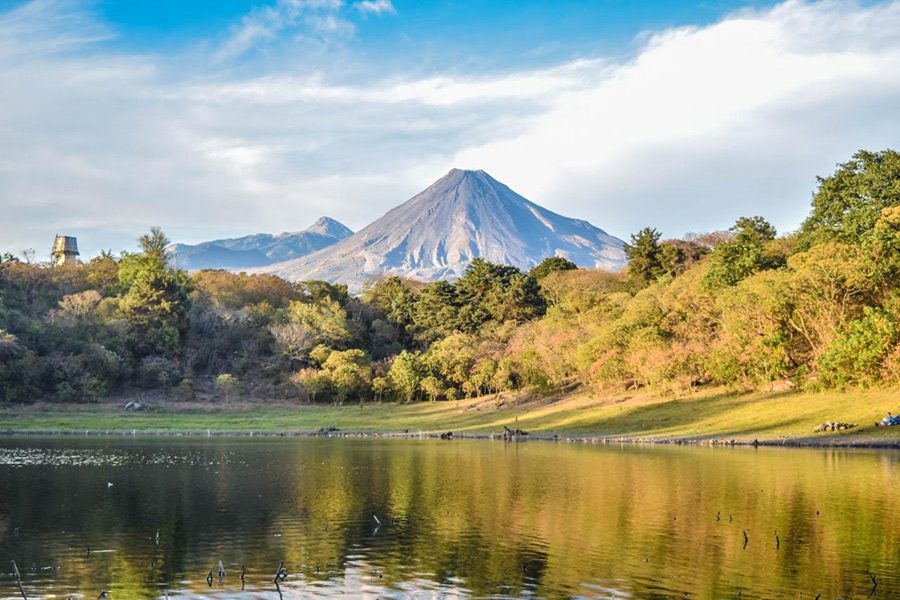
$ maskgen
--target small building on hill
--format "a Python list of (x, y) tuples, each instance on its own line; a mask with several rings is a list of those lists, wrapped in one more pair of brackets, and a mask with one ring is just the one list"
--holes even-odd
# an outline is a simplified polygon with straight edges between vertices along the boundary
[(73, 237), (56, 235), (52, 251), (53, 262), (54, 266), (59, 266), (68, 265), (75, 266), (79, 254), (77, 243), (77, 239)]

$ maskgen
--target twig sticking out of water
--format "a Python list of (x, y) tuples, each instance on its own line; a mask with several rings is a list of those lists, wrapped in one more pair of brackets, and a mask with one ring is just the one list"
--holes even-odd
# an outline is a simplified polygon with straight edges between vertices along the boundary
[(110, 598), (110, 595), (108, 591), (104, 590), (102, 590), (99, 595), (97, 600), (106, 599)]
[(774, 532), (774, 533), (776, 541), (776, 551), (778, 551), (780, 547), (780, 540), (776, 529)]
[(281, 561), (280, 565), (277, 571), (273, 580), (277, 585), (280, 580), (283, 581), (288, 576), (288, 572), (284, 568), (284, 561)]
[(26, 592), (25, 592), (17, 566), (14, 560), (12, 562), (14, 576), (20, 591), (22, 595), (24, 600), (28, 600)]
[(242, 591), (244, 591), (245, 583), (245, 568), (243, 564), (242, 565), (242, 569), (240, 578), (242, 583)]
[(871, 580), (873, 584), (872, 590), (870, 592), (868, 596), (870, 597), (874, 595), (876, 591), (877, 587), (877, 581), (875, 575), (868, 569), (866, 569), (866, 573), (869, 577)]
[(212, 587), (213, 577), (212, 571), (210, 570), (207, 575), (206, 580), (208, 584), (209, 587)]
[(749, 540), (749, 539), (745, 530), (741, 532), (743, 533), (744, 541), (743, 547), (745, 550), (748, 544)]

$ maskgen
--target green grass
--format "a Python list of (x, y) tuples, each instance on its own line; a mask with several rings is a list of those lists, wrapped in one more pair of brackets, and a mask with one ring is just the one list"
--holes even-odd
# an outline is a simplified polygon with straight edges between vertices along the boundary
[[(889, 411), (900, 413), (900, 390), (881, 390), (845, 393), (758, 393), (739, 395), (711, 391), (682, 399), (664, 399), (643, 397), (610, 399), (592, 398), (580, 393), (554, 401), (522, 401), (508, 396), (501, 407), (494, 398), (408, 405), (386, 404), (335, 406), (295, 406), (237, 405), (221, 407), (209, 403), (158, 407), (138, 412), (124, 412), (119, 405), (105, 404), (81, 406), (42, 405), (0, 408), (0, 430), (35, 431), (144, 431), (148, 432), (207, 431), (314, 431), (324, 426), (334, 426), (344, 431), (375, 432), (413, 432), (500, 433), (504, 425), (546, 435), (593, 436), (623, 436), (647, 438), (716, 438), (765, 441), (787, 438), (827, 443), (834, 441), (865, 443), (900, 439), (900, 428), (875, 428), (873, 424)], [(813, 434), (815, 426), (827, 420), (853, 423), (858, 426), (849, 432)]]

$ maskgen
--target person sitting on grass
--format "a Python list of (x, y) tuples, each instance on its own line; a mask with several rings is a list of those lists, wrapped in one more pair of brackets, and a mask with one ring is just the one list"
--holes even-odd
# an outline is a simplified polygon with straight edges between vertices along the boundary
[(888, 411), (888, 416), (881, 421), (876, 423), (876, 426), (882, 427), (891, 426), (897, 425), (900, 421), (900, 417), (895, 417)]

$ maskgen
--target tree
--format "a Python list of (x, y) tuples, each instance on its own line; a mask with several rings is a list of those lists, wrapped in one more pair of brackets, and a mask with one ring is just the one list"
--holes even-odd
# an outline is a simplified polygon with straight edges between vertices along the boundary
[(472, 333), (489, 320), (498, 322), (513, 321), (526, 321), (543, 315), (546, 310), (546, 304), (540, 293), (540, 288), (535, 279), (520, 272), (518, 268), (511, 266), (494, 264), (479, 258), (475, 258), (455, 285), (460, 304), (459, 329)]
[(799, 250), (805, 250), (816, 244), (831, 242), (854, 244), (871, 233), (883, 209), (900, 205), (900, 154), (892, 149), (879, 152), (859, 151), (848, 162), (841, 164), (832, 176), (818, 179), (818, 189), (812, 200), (812, 212), (800, 227)]
[(531, 269), (529, 275), (539, 282), (550, 273), (563, 271), (574, 270), (578, 268), (576, 264), (565, 257), (556, 255), (551, 257), (546, 258), (536, 266)]
[(381, 402), (385, 395), (391, 392), (391, 384), (388, 378), (380, 376), (374, 378), (372, 381), (372, 387), (373, 393), (377, 402)]
[(372, 374), (371, 361), (364, 351), (357, 349), (332, 352), (322, 365), (324, 373), (330, 378), (335, 394), (336, 401), (341, 405), (348, 397), (355, 396), (362, 400), (369, 391)]
[(177, 350), (181, 337), (187, 330), (187, 312), (190, 305), (187, 288), (178, 273), (164, 269), (151, 268), (137, 273), (128, 291), (119, 301), (119, 308), (132, 327), (131, 345), (136, 355), (145, 356), (152, 354), (170, 355)]
[(297, 373), (292, 379), (298, 381), (308, 395), (311, 401), (315, 404), (317, 396), (323, 393), (327, 393), (331, 388), (331, 381), (327, 374), (317, 369), (312, 368), (308, 368)]
[(317, 303), (327, 298), (341, 305), (345, 304), (349, 298), (348, 287), (343, 284), (331, 284), (327, 282), (318, 280), (311, 280), (296, 283), (295, 287), (308, 303)]
[(290, 361), (302, 363), (308, 360), (310, 352), (318, 340), (316, 333), (306, 325), (301, 323), (277, 323), (270, 325), (269, 330), (274, 339), (276, 348), (279, 353)]
[(439, 396), (443, 395), (445, 391), (445, 387), (440, 379), (432, 375), (429, 375), (420, 381), (420, 387), (424, 393), (428, 396), (429, 399), (433, 404)]
[(317, 341), (333, 347), (343, 347), (350, 341), (352, 337), (346, 312), (337, 301), (327, 295), (324, 295), (314, 302), (295, 301), (291, 303), (288, 310), (290, 321), (305, 328), (314, 334)]
[(417, 391), (423, 378), (423, 367), (421, 363), (420, 355), (404, 350), (395, 358), (388, 372), (388, 378), (394, 388), (405, 402), (411, 402), (415, 397)]
[(240, 383), (237, 377), (226, 373), (218, 376), (215, 381), (215, 390), (223, 394), (226, 402), (230, 399), (231, 395), (238, 392), (240, 388)]
[(719, 244), (710, 255), (710, 267), (704, 278), (704, 284), (709, 291), (732, 286), (761, 270), (776, 268), (784, 264), (784, 258), (767, 252), (765, 246), (775, 239), (776, 229), (760, 216), (750, 218), (741, 217), (729, 231), (734, 234), (734, 239)]
[(468, 334), (456, 333), (434, 342), (423, 357), (429, 371), (438, 374), (453, 387), (461, 390), (470, 376), (471, 371), (476, 362), (479, 351), (477, 340)]
[(415, 299), (413, 313), (415, 337), (426, 345), (451, 333), (460, 327), (459, 318), (460, 304), (456, 288), (453, 284), (445, 281), (437, 281), (424, 286)]
[(95, 290), (88, 290), (83, 292), (64, 296), (59, 305), (62, 313), (75, 319), (85, 319), (95, 310), (102, 300), (101, 294)]
[(736, 222), (729, 230), (735, 237), (737, 241), (765, 242), (774, 240), (777, 233), (775, 228), (766, 220), (760, 216), (752, 217), (740, 217)]
[(362, 297), (363, 301), (380, 309), (385, 315), (388, 321), (404, 331), (413, 326), (416, 296), (412, 283), (397, 276), (390, 276), (374, 282), (365, 292)]
[(138, 241), (144, 255), (154, 259), (163, 264), (167, 263), (166, 251), (171, 242), (162, 231), (160, 227), (152, 227), (149, 233), (139, 237)]
[(628, 277), (639, 289), (645, 287), (664, 273), (661, 250), (659, 243), (661, 235), (655, 228), (645, 227), (636, 234), (631, 234), (631, 243), (625, 243), (623, 247), (628, 261)]
[(866, 240), (865, 246), (874, 265), (873, 273), (881, 290), (882, 294), (888, 295), (900, 285), (900, 206), (883, 209), (881, 217), (876, 223), (872, 236)]

